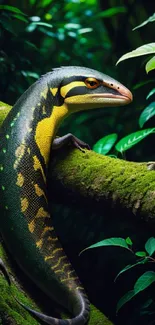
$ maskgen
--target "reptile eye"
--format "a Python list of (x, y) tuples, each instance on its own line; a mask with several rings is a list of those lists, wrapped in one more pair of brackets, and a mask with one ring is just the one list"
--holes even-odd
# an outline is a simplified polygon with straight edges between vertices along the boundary
[(93, 78), (87, 78), (86, 80), (85, 78), (85, 83), (87, 87), (87, 88), (92, 89), (93, 89), (97, 88), (100, 84), (100, 83), (97, 79)]

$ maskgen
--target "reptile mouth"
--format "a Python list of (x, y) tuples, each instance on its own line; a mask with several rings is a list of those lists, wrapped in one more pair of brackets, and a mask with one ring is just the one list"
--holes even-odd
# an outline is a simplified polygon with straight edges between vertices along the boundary
[(132, 93), (128, 90), (125, 94), (114, 94), (110, 93), (98, 94), (94, 94), (93, 93), (92, 98), (103, 98), (112, 99), (116, 100), (117, 103), (117, 100), (122, 101), (122, 103), (127, 104), (131, 103), (133, 99)]

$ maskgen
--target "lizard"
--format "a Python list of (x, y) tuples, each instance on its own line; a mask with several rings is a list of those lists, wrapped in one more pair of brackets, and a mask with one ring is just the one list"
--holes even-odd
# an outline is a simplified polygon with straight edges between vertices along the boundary
[(27, 310), (47, 324), (58, 325), (84, 325), (89, 319), (90, 306), (86, 293), (64, 251), (58, 238), (52, 223), (52, 217), (49, 213), (47, 195), (47, 175), (50, 153), (51, 149), (57, 149), (68, 143), (72, 143), (77, 148), (83, 151), (90, 149), (87, 144), (70, 133), (60, 137), (56, 137), (58, 129), (64, 118), (75, 112), (92, 109), (124, 105), (129, 104), (132, 100), (132, 93), (123, 85), (109, 76), (95, 70), (83, 67), (73, 66), (67, 66), (54, 69), (44, 75), (26, 90), (17, 101), (4, 121), (0, 130), (0, 195), (1, 201), (0, 232), (8, 249), (20, 267), (38, 287), (57, 303), (68, 310), (72, 318), (64, 320), (45, 315), (23, 305)]

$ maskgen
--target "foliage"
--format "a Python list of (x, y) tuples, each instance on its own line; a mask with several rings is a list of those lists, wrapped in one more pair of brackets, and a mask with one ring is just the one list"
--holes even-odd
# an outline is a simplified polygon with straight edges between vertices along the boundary
[[(83, 250), (81, 253), (87, 250), (102, 247), (112, 246), (115, 247), (117, 246), (128, 250), (133, 254), (135, 255), (136, 263), (125, 266), (118, 274), (115, 279), (115, 281), (123, 274), (130, 270), (131, 270), (137, 266), (145, 264), (150, 262), (155, 263), (155, 258), (151, 256), (155, 253), (155, 238), (153, 237), (149, 238), (145, 244), (145, 251), (140, 251), (134, 252), (132, 248), (133, 242), (132, 244), (132, 240), (129, 237), (125, 239), (121, 238), (113, 238), (105, 239), (90, 246)], [(151, 284), (155, 282), (155, 272), (153, 271), (148, 271), (144, 273), (136, 280), (136, 281), (133, 289), (125, 293), (125, 295), (118, 301), (116, 309), (117, 313), (122, 307), (139, 293), (143, 291), (148, 288)], [(138, 260), (137, 257), (141, 257)]]
[[(72, 65), (87, 66), (101, 71), (117, 79), (130, 88), (134, 95), (134, 102), (126, 108), (112, 109), (104, 109), (96, 111), (85, 112), (73, 115), (65, 121), (60, 130), (60, 134), (71, 132), (92, 146), (94, 151), (104, 154), (109, 154), (117, 155), (126, 151), (126, 158), (140, 161), (149, 160), (154, 160), (154, 153), (152, 149), (154, 145), (154, 100), (155, 90), (153, 85), (154, 57), (149, 54), (149, 62), (146, 56), (135, 57), (131, 60), (122, 61), (120, 65), (114, 66), (123, 53), (133, 53), (131, 49), (136, 49), (136, 55), (139, 50), (144, 54), (144, 50), (150, 49), (147, 44), (153, 44), (154, 26), (153, 2), (139, 1), (119, 1), (119, 6), (117, 0), (110, 1), (88, 0), (64, 0), (60, 1), (52, 0), (7, 0), (2, 0), (0, 6), (1, 45), (0, 57), (1, 63), (0, 67), (1, 81), (1, 100), (12, 105), (25, 90), (43, 74), (55, 67), (63, 65)], [(127, 254), (134, 256), (136, 260), (121, 271), (118, 277), (120, 281), (125, 274), (146, 266), (146, 261), (151, 261), (153, 246), (148, 242), (146, 250), (130, 254), (132, 246), (130, 238), (123, 241)], [(154, 305), (154, 299), (145, 299), (145, 305), (139, 309), (144, 313), (150, 312)], [(135, 296), (135, 286), (139, 286), (134, 277), (134, 284), (127, 293), (126, 301)], [(147, 271), (152, 273), (147, 274), (141, 272), (142, 283), (147, 275), (150, 282), (154, 277), (153, 271)], [(125, 314), (120, 324), (137, 324), (138, 322), (131, 322)], [(121, 246), (119, 241), (114, 240), (115, 246)], [(102, 245), (107, 245), (109, 241), (102, 240)], [(137, 130), (138, 126), (142, 129), (145, 124), (145, 129)], [(100, 211), (102, 215), (107, 212)], [(144, 66), (146, 70), (148, 74), (145, 73)], [(136, 31), (131, 32), (132, 28)]]
[[(138, 131), (128, 135), (120, 140), (115, 146), (115, 148), (118, 152), (122, 153), (127, 150), (131, 148), (148, 136), (149, 134), (154, 133), (155, 133), (155, 128), (150, 128), (144, 130)], [(150, 43), (139, 47), (135, 50), (132, 51), (125, 54), (118, 60), (116, 64), (117, 64), (129, 58), (133, 58), (138, 57), (144, 55), (148, 55), (154, 53), (155, 53), (155, 43)], [(155, 115), (155, 102), (152, 102), (144, 109), (139, 118), (139, 125), (141, 129), (145, 123), (151, 118)], [(111, 135), (107, 136), (101, 139), (95, 144), (93, 148), (94, 150), (95, 151), (99, 153), (104, 154), (108, 153), (112, 147), (115, 141), (111, 143), (111, 146), (108, 146), (109, 136)], [(146, 63), (145, 68), (147, 73), (152, 70), (155, 69), (155, 56), (154, 56)], [(155, 20), (155, 14), (135, 28), (133, 30), (137, 29), (145, 25), (150, 22), (154, 22)], [(155, 92), (153, 88), (149, 93), (147, 97), (147, 99), (151, 97)], [(104, 146), (106, 149), (106, 144), (108, 149), (104, 151)]]

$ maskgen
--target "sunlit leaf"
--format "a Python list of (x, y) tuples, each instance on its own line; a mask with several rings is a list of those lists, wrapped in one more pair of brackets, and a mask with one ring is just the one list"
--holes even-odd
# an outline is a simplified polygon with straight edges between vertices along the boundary
[(96, 143), (93, 147), (93, 150), (96, 152), (104, 155), (109, 152), (112, 147), (117, 139), (117, 137), (118, 137), (116, 133), (115, 133), (104, 137), (98, 141)]
[(134, 28), (133, 27), (133, 31), (144, 26), (149, 23), (155, 21), (155, 13), (151, 16), (145, 21), (139, 25)]
[(146, 257), (146, 252), (144, 251), (139, 251), (135, 253), (136, 256), (141, 257)]
[(155, 56), (151, 58), (147, 63), (145, 67), (147, 73), (152, 70), (155, 69)]
[(155, 283), (155, 272), (151, 271), (148, 271), (143, 274), (143, 275), (139, 277), (134, 286), (134, 290), (135, 294), (140, 293), (138, 292), (142, 291), (152, 284), (154, 281)]
[(97, 248), (99, 247), (112, 246), (116, 246), (124, 248), (130, 250), (125, 240), (126, 239), (121, 238), (117, 238), (118, 237), (114, 238), (111, 238), (103, 240), (92, 245), (86, 248), (80, 252), (80, 254), (89, 249)]
[(39, 77), (39, 75), (37, 73), (29, 71), (26, 71), (22, 70), (21, 72), (24, 77), (33, 77), (31, 78), (38, 79)]
[(9, 11), (23, 15), (28, 16), (24, 13), (19, 9), (15, 7), (7, 5), (0, 5), (0, 10), (5, 10)]
[(82, 28), (78, 30), (78, 33), (80, 34), (89, 33), (87, 32), (91, 32), (94, 30), (91, 28)]
[(135, 294), (134, 290), (131, 290), (129, 291), (119, 300), (117, 304), (116, 311), (117, 313), (122, 307), (122, 306), (132, 299), (135, 295)]
[(129, 149), (142, 140), (150, 134), (155, 132), (155, 128), (149, 128), (147, 129), (135, 132), (125, 137), (118, 142), (115, 147), (117, 151), (121, 152), (121, 153)]
[(148, 239), (145, 245), (145, 248), (147, 252), (149, 255), (150, 256), (152, 256), (154, 254), (155, 250), (155, 238), (153, 237), (152, 237)]
[(139, 126), (142, 128), (145, 123), (152, 117), (155, 115), (155, 102), (150, 103), (145, 109), (144, 109), (139, 118)]
[(99, 17), (108, 18), (120, 13), (124, 13), (127, 12), (127, 8), (122, 6), (118, 7), (116, 7), (110, 8), (99, 13), (100, 14), (95, 15), (95, 17)]
[(34, 22), (38, 22), (42, 19), (38, 16), (32, 16), (28, 19), (30, 19), (30, 21)]
[(50, 28), (52, 28), (54, 27), (50, 24), (45, 22), (35, 21), (37, 22), (32, 22), (31, 25), (42, 26)]
[(134, 50), (125, 54), (117, 61), (116, 65), (120, 62), (130, 58), (136, 57), (149, 54), (155, 53), (155, 43), (148, 43), (150, 44), (146, 44), (142, 46), (141, 46)]
[(79, 24), (73, 23), (69, 23), (64, 25), (65, 28), (70, 30), (71, 29), (78, 29), (82, 26)]
[(154, 93), (155, 95), (155, 88), (153, 88), (149, 93), (146, 98), (147, 99), (149, 99)]

